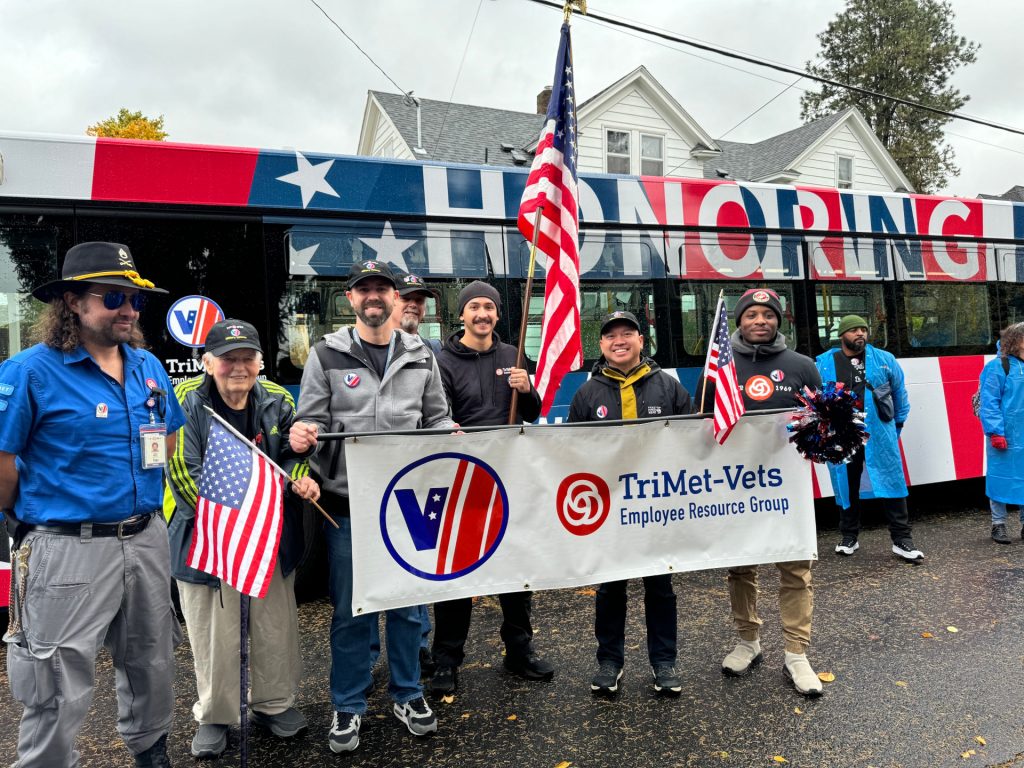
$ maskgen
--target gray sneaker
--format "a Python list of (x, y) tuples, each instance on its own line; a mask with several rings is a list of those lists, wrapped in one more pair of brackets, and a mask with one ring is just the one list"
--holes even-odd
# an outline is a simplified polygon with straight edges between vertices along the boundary
[(250, 712), (249, 719), (250, 723), (267, 729), (274, 735), (280, 738), (291, 738), (307, 728), (308, 724), (303, 714), (293, 707), (280, 713), (272, 715), (254, 710)]
[(1002, 544), (1010, 544), (1011, 540), (1008, 534), (1006, 526), (1004, 523), (1001, 523), (992, 525), (991, 534), (991, 538), (996, 542)]
[(228, 740), (229, 726), (218, 724), (200, 724), (191, 743), (191, 755), (197, 758), (204, 759), (218, 758), (226, 749)]

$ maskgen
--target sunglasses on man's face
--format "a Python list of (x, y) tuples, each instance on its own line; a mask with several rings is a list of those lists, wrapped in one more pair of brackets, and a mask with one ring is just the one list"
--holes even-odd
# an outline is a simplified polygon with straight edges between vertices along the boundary
[(141, 292), (128, 297), (124, 291), (110, 290), (103, 294), (93, 293), (88, 294), (103, 299), (104, 307), (109, 310), (115, 310), (121, 307), (127, 298), (133, 309), (138, 312), (144, 308), (147, 300), (147, 296)]

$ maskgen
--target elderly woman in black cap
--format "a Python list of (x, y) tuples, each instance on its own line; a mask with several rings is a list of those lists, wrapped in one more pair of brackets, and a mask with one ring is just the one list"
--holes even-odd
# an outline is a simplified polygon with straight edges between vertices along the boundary
[(253, 602), (251, 610), (251, 720), (281, 738), (292, 737), (307, 727), (306, 718), (293, 706), (301, 672), (293, 572), (303, 552), (300, 510), (292, 508), (298, 498), (317, 500), (320, 488), (308, 475), (308, 466), (289, 448), (288, 435), (295, 414), (292, 396), (283, 387), (258, 377), (262, 362), (262, 350), (257, 330), (247, 322), (228, 318), (212, 326), (206, 338), (203, 359), (206, 375), (180, 383), (175, 392), (188, 418), (171, 461), (169, 479), (174, 509), (170, 524), (172, 571), (177, 583), (195, 661), (198, 699), (192, 710), (199, 725), (190, 747), (193, 757), (218, 757), (226, 748), (229, 727), (239, 721), (239, 661), (240, 593), (217, 578), (186, 565), (193, 536), (198, 483), (205, 454), (212, 409), (242, 435), (253, 442), (292, 476), (291, 493), (286, 494), (284, 520), (275, 571), (265, 598)]

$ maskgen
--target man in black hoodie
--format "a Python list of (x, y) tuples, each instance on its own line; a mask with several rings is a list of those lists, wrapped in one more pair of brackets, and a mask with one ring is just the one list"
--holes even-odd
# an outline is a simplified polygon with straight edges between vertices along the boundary
[[(737, 378), (748, 411), (795, 407), (799, 404), (796, 398), (805, 385), (815, 390), (821, 387), (821, 379), (813, 360), (787, 348), (785, 336), (778, 331), (783, 316), (781, 302), (777, 294), (770, 289), (756, 288), (745, 292), (737, 302), (733, 313), (738, 328), (730, 338), (735, 361)], [(800, 694), (812, 697), (821, 695), (822, 686), (805, 655), (809, 645), (813, 607), (810, 561), (775, 563), (780, 573), (779, 600), (785, 646), (784, 673)], [(736, 647), (723, 661), (722, 670), (726, 675), (741, 676), (748, 674), (763, 658), (759, 642), (759, 628), (762, 622), (757, 613), (757, 565), (729, 568), (728, 581), (733, 621), (740, 639)], [(714, 382), (709, 382), (705, 393), (702, 377), (696, 388), (701, 397), (701, 412), (712, 413), (714, 408)]]
[[(617, 311), (607, 315), (602, 324), (600, 342), (602, 357), (593, 368), (592, 376), (574, 395), (570, 408), (568, 422), (630, 419), (691, 413), (690, 395), (677, 380), (663, 372), (654, 361), (642, 355), (643, 339), (636, 316), (627, 311)], [(677, 606), (670, 573), (643, 577), (648, 657), (652, 668), (654, 690), (675, 697), (681, 693), (682, 682), (675, 668), (677, 636)], [(617, 693), (624, 663), (624, 646), (627, 605), (626, 580), (600, 584), (595, 600), (595, 635), (598, 642), (597, 659), (599, 668), (591, 683), (592, 693), (609, 696)]]
[[(463, 427), (509, 424), (513, 388), (518, 392), (517, 420), (533, 421), (540, 415), (541, 400), (525, 369), (516, 367), (517, 348), (501, 341), (494, 329), (499, 317), (500, 295), (495, 288), (481, 281), (474, 281), (463, 288), (458, 297), (459, 316), (465, 328), (449, 336), (437, 358), (445, 390), (452, 407), (452, 418)], [(457, 669), (464, 659), (464, 647), (468, 636), (472, 606), (471, 597), (435, 603), (433, 656), (436, 667), (429, 687), (435, 695), (450, 695), (457, 686)], [(528, 680), (551, 680), (554, 674), (553, 667), (537, 655), (532, 645), (531, 604), (532, 592), (499, 594), (503, 617), (501, 635), (506, 647), (504, 666), (507, 671)]]

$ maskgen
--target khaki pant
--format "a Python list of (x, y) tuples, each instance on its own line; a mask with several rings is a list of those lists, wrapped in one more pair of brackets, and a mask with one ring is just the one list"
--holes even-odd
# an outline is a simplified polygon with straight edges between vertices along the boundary
[[(239, 723), (240, 695), (240, 593), (223, 582), (220, 589), (178, 581), (180, 600), (194, 657), (198, 699), (192, 710), (197, 723), (235, 725)], [(264, 599), (251, 598), (249, 635), (250, 655), (250, 687), (248, 698), (251, 708), (266, 714), (278, 714), (293, 706), (301, 674), (296, 606), (294, 594), (294, 572), (286, 578), (281, 576), (279, 562)]]
[[(811, 583), (810, 561), (789, 561), (775, 564), (779, 571), (780, 579), (779, 600), (786, 652), (804, 654), (809, 645), (813, 610), (813, 591)], [(728, 580), (733, 622), (740, 637), (749, 641), (757, 639), (762, 622), (757, 613), (757, 565), (729, 569)]]

